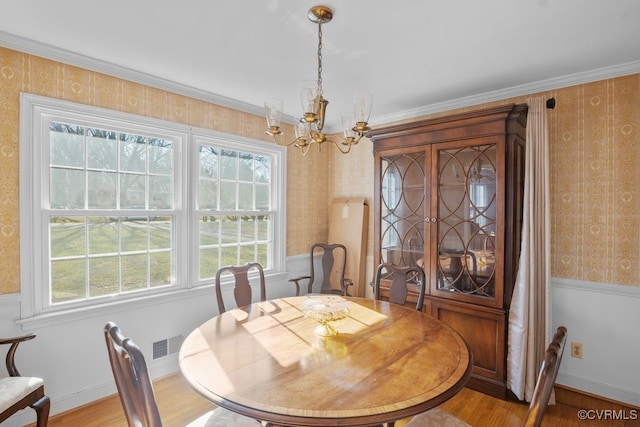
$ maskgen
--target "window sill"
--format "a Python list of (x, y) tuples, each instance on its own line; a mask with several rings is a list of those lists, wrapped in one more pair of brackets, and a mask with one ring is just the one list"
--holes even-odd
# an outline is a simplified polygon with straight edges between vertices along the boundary
[[(211, 298), (211, 303), (215, 306), (215, 292), (212, 284), (189, 288), (180, 288), (150, 295), (148, 294), (128, 299), (115, 300), (111, 302), (106, 302), (99, 305), (94, 305), (43, 313), (30, 317), (16, 320), (16, 324), (20, 325), (25, 330), (31, 330), (43, 327), (48, 327), (77, 321), (93, 317), (102, 317), (117, 312), (135, 310), (151, 306), (169, 303), (185, 299), (200, 298)], [(265, 274), (267, 289), (270, 283), (286, 282), (287, 272), (276, 272), (269, 274)], [(231, 283), (222, 283), (223, 287), (231, 286)]]

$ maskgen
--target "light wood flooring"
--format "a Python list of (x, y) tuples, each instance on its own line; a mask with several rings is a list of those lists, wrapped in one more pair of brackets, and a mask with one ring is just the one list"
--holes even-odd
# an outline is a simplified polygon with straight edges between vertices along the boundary
[[(473, 426), (481, 427), (486, 426), (518, 426), (528, 407), (523, 403), (504, 401), (466, 388), (440, 407)], [(213, 407), (210, 403), (193, 391), (180, 374), (178, 373), (158, 380), (154, 384), (157, 401), (165, 427), (182, 427)], [(50, 418), (49, 427), (126, 427), (126, 422), (118, 396), (114, 395)], [(605, 420), (583, 421), (578, 418), (579, 409), (598, 409), (623, 410), (628, 417), (633, 409), (623, 409), (617, 404), (587, 399), (565, 398), (565, 401), (573, 400), (574, 407), (563, 403), (550, 406), (543, 421), (543, 426), (611, 426), (615, 427), (640, 426), (640, 420)], [(407, 420), (396, 421), (396, 426), (401, 427), (405, 425)]]

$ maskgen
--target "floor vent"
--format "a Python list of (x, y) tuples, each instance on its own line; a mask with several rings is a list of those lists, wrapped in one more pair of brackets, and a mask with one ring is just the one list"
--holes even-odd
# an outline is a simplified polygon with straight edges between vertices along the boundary
[(153, 356), (153, 360), (164, 357), (168, 355), (173, 354), (178, 352), (182, 343), (184, 339), (182, 335), (176, 336), (154, 342), (153, 343)]

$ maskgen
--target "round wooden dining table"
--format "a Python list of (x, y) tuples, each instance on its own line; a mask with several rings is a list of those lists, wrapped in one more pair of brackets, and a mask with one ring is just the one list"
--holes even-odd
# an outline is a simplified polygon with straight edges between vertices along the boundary
[(339, 334), (329, 337), (320, 337), (313, 334), (318, 322), (304, 316), (301, 307), (307, 296), (270, 300), (231, 310), (212, 318), (190, 333), (181, 346), (179, 357), (180, 368), (185, 378), (194, 389), (216, 405), (261, 421), (286, 426), (370, 426), (393, 421), (427, 411), (454, 396), (471, 377), (472, 356), (464, 340), (453, 329), (421, 312), (399, 305), (371, 299), (344, 297), (348, 303), (349, 317), (332, 322)]

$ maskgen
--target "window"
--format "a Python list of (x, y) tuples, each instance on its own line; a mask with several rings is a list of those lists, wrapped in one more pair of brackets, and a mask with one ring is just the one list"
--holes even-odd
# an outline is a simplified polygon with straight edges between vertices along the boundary
[(150, 295), (211, 283), (220, 265), (259, 261), (269, 273), (284, 270), (284, 149), (273, 145), (204, 130), (195, 131), (183, 125), (23, 94), (21, 121), (21, 266), (23, 289), (23, 318), (45, 313)]
[(194, 144), (196, 151), (197, 188), (195, 208), (191, 223), (197, 224), (198, 260), (199, 258), (198, 281), (213, 280), (219, 267), (231, 264), (243, 264), (247, 262), (259, 262), (267, 269), (283, 262), (274, 257), (278, 253), (274, 248), (274, 230), (284, 227), (282, 211), (274, 208), (274, 189), (278, 187), (274, 170), (281, 169), (277, 158), (262, 151), (244, 149), (234, 142), (198, 135), (194, 135)]

